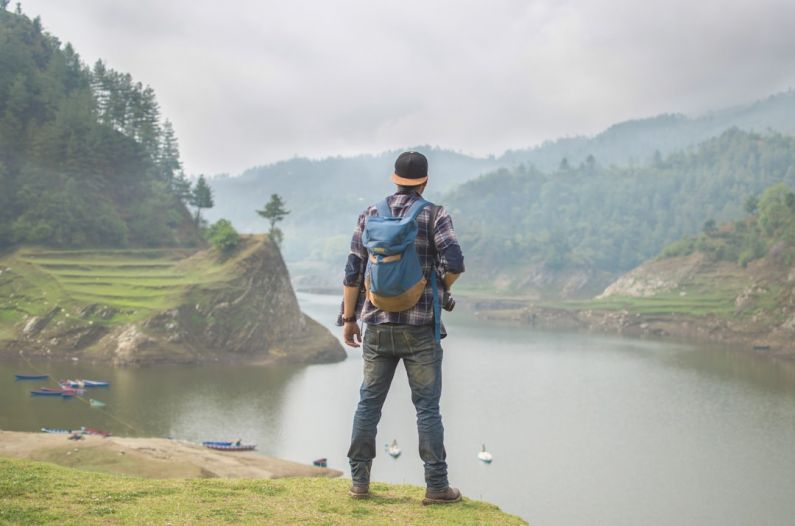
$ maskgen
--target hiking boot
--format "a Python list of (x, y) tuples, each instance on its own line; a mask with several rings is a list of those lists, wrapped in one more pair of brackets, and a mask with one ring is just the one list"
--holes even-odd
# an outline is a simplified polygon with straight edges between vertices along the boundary
[(365, 499), (370, 497), (369, 484), (358, 484), (354, 483), (349, 490), (349, 494), (351, 498), (358, 499)]
[(427, 489), (426, 492), (425, 497), (422, 502), (423, 505), (440, 504), (448, 504), (460, 502), (462, 499), (461, 492), (456, 488), (448, 487), (443, 490), (435, 490)]

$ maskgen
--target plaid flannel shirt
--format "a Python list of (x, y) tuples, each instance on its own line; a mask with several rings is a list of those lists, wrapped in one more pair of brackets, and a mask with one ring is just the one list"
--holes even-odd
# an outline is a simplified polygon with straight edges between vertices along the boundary
[[(351, 249), (345, 269), (344, 285), (350, 287), (358, 287), (360, 292), (356, 308), (357, 318), (369, 324), (383, 324), (388, 323), (420, 326), (433, 324), (433, 298), (430, 280), (418, 302), (414, 307), (402, 312), (388, 312), (377, 308), (366, 299), (364, 291), (364, 278), (368, 256), (367, 251), (362, 242), (362, 236), (366, 217), (377, 215), (376, 205), (370, 205), (359, 217), (351, 242)], [(431, 227), (432, 207), (427, 205), (417, 216), (418, 231), (415, 243), (423, 272), (427, 278), (432, 271), (436, 271), (439, 288), (440, 300), (444, 290), (442, 278), (447, 272), (459, 274), (464, 271), (463, 255), (456, 237), (451, 218), (443, 207), (437, 206), (435, 226)], [(419, 197), (418, 193), (397, 193), (387, 198), (392, 214), (396, 217), (402, 217)], [(342, 325), (342, 307), (337, 320), (337, 325)], [(433, 232), (433, 242), (429, 244), (430, 232)]]

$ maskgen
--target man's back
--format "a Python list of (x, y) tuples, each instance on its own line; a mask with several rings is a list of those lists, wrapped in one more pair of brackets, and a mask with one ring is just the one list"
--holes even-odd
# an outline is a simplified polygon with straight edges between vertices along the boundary
[[(425, 206), (416, 217), (417, 231), (414, 243), (426, 284), (416, 304), (397, 313), (376, 307), (364, 293), (370, 257), (362, 238), (368, 218), (378, 214), (378, 207), (372, 204), (358, 217), (345, 270), (342, 311), (338, 322), (344, 326), (343, 334), (346, 345), (358, 347), (361, 342), (364, 367), (359, 403), (354, 418), (351, 445), (348, 452), (353, 484), (349, 494), (356, 499), (369, 497), (370, 472), (375, 452), (376, 432), (382, 409), (397, 365), (402, 360), (405, 366), (417, 415), (420, 456), (423, 460), (427, 487), (424, 504), (460, 502), (460, 492), (448, 485), (444, 432), (439, 408), (443, 351), (434, 329), (435, 323), (441, 324), (440, 308), (434, 309), (433, 283), (448, 289), (464, 269), (463, 257), (449, 216), (443, 207)], [(427, 158), (416, 152), (407, 152), (398, 156), (392, 181), (399, 185), (396, 193), (385, 200), (393, 216), (402, 217), (421, 196), (427, 181)], [(357, 323), (359, 318), (368, 324), (363, 340)], [(384, 261), (373, 255), (376, 264)]]
[[(451, 218), (443, 206), (427, 206), (417, 216), (417, 235), (415, 244), (424, 275), (428, 278), (435, 270), (439, 284), (443, 282), (443, 276), (449, 273), (458, 274), (464, 271), (463, 257), (455, 235)], [(363, 296), (359, 300), (360, 319), (369, 324), (395, 323), (413, 325), (430, 325), (434, 321), (432, 308), (433, 300), (431, 283), (429, 279), (416, 306), (401, 312), (389, 312), (379, 309)], [(351, 250), (345, 270), (345, 278), (343, 284), (350, 287), (363, 287), (368, 255), (362, 241), (362, 235), (367, 217), (377, 215), (377, 204), (372, 204), (360, 214), (351, 242)], [(386, 199), (392, 213), (395, 217), (402, 217), (421, 196), (415, 192), (397, 192)]]

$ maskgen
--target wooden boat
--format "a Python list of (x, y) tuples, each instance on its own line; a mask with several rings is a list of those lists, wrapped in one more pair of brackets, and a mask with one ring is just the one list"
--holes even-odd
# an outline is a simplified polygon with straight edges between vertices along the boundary
[(58, 389), (45, 387), (33, 390), (31, 390), (31, 396), (47, 396), (54, 397), (71, 398), (78, 394), (75, 390), (58, 388)]
[(30, 380), (45, 380), (49, 378), (49, 375), (31, 375), (19, 374), (15, 374), (16, 381), (17, 380), (23, 381)]
[(101, 436), (104, 438), (111, 436), (110, 432), (105, 431), (90, 427), (82, 427), (81, 430), (83, 434)]
[(313, 465), (317, 467), (323, 467), (323, 468), (327, 467), (327, 458), (323, 457), (325, 458), (320, 458), (313, 461)]
[(257, 445), (249, 444), (244, 444), (237, 442), (209, 441), (205, 441), (201, 443), (204, 447), (217, 450), (228, 451), (250, 451), (255, 449)]

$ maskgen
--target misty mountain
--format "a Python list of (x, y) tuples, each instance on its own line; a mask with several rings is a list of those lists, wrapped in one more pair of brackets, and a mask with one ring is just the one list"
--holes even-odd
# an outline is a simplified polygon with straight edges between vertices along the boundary
[[(297, 262), (324, 273), (330, 268), (336, 269), (344, 258), (355, 219), (364, 207), (388, 194), (393, 188), (388, 178), (399, 150), (379, 154), (319, 159), (296, 158), (250, 169), (239, 176), (216, 177), (211, 180), (217, 206), (207, 214), (208, 219), (228, 218), (242, 231), (263, 231), (267, 225), (253, 212), (262, 207), (273, 192), (283, 196), (291, 213), (281, 225), (285, 233), (284, 254), (295, 272)], [(525, 150), (509, 151), (497, 158), (478, 158), (439, 148), (415, 147), (429, 157), (431, 177), (427, 197), (445, 203), (442, 195), (477, 177), (501, 169), (514, 173), (521, 169), (541, 176), (561, 170), (576, 170), (597, 166), (604, 170), (612, 166), (627, 167), (622, 176), (631, 179), (632, 169), (661, 163), (664, 156), (689, 149), (734, 127), (747, 130), (774, 130), (795, 134), (795, 92), (790, 91), (747, 105), (735, 107), (693, 118), (671, 114), (619, 123), (593, 137), (564, 138)], [(661, 246), (655, 240), (645, 249), (626, 257), (616, 269), (626, 269), (646, 255), (654, 254)], [(513, 192), (512, 188), (487, 178), (477, 189), (488, 194)], [(666, 242), (693, 231), (689, 225), (665, 236)], [(471, 225), (460, 232), (468, 239), (472, 239)], [(688, 177), (707, 177), (705, 173), (689, 173)], [(715, 201), (714, 206), (723, 207), (727, 203)], [(549, 200), (561, 197), (551, 192)], [(461, 212), (472, 213), (459, 205)], [(710, 203), (711, 196), (702, 196)]]
[[(207, 212), (207, 218), (212, 221), (221, 218), (230, 219), (238, 229), (248, 232), (266, 230), (266, 224), (254, 211), (263, 207), (273, 192), (283, 197), (291, 213), (280, 227), (285, 232), (284, 252), (286, 258), (294, 260), (309, 257), (331, 260), (341, 256), (344, 260), (346, 245), (358, 215), (364, 207), (392, 191), (394, 185), (388, 180), (400, 151), (395, 150), (376, 155), (364, 155), (348, 158), (338, 157), (319, 160), (296, 158), (248, 170), (238, 177), (214, 177), (210, 182), (214, 193), (216, 206)], [(429, 158), (431, 181), (428, 194), (431, 198), (481, 174), (501, 166), (494, 158), (481, 159), (450, 151), (426, 146), (414, 147)], [(334, 236), (342, 236), (348, 239), (344, 241)]]
[(790, 90), (750, 104), (737, 106), (691, 118), (681, 114), (667, 114), (617, 123), (592, 138), (582, 136), (548, 141), (537, 147), (508, 151), (497, 160), (506, 166), (522, 163), (531, 164), (545, 172), (557, 169), (564, 157), (571, 167), (585, 162), (590, 154), (603, 166), (616, 165), (644, 165), (653, 160), (656, 154), (665, 155), (691, 147), (734, 127), (744, 130), (762, 132), (772, 130), (787, 134), (795, 134), (795, 91)]

